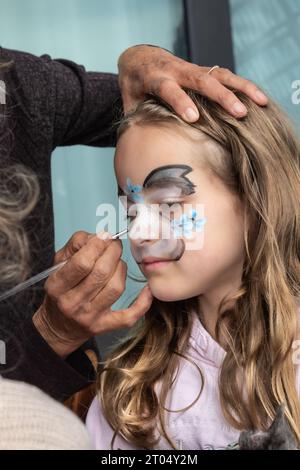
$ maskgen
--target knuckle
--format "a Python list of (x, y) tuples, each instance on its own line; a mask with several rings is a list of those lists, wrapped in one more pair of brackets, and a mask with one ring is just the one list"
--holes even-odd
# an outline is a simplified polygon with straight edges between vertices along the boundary
[(197, 87), (201, 90), (206, 89), (209, 84), (209, 83), (211, 80), (210, 74), (204, 73), (198, 76), (196, 80)]
[(93, 311), (93, 307), (92, 302), (85, 302), (81, 307), (81, 311), (83, 312), (84, 316), (87, 320), (88, 322), (87, 316), (91, 314)]
[(157, 94), (160, 95), (165, 95), (169, 88), (169, 82), (170, 80), (164, 77), (165, 78), (162, 78), (157, 81), (155, 89)]
[(120, 283), (115, 283), (114, 285), (110, 286), (109, 291), (109, 296), (114, 300), (119, 297), (120, 297), (123, 292), (125, 287), (123, 283), (119, 282)]
[(82, 239), (82, 238), (87, 236), (87, 232), (86, 232), (82, 230), (75, 232), (71, 237), (70, 241), (77, 242), (77, 241)]
[(88, 235), (88, 233), (84, 231), (78, 231), (73, 234), (68, 243), (69, 246), (72, 251), (78, 251), (81, 247), (83, 243), (86, 239)]
[(81, 307), (80, 309), (83, 313), (82, 321), (86, 321), (87, 326), (89, 323), (90, 325), (90, 316), (93, 312), (94, 310), (92, 302), (85, 302)]
[(225, 69), (225, 72), (222, 73), (222, 78), (226, 84), (226, 86), (233, 88), (236, 84), (236, 78), (237, 78), (235, 74), (228, 69)]
[[(222, 68), (222, 74), (223, 78), (227, 79), (232, 77), (233, 75), (233, 73), (227, 68)], [(217, 68), (216, 72), (218, 70)]]
[(87, 275), (91, 270), (91, 263), (85, 258), (87, 257), (79, 256), (81, 257), (74, 258), (74, 268), (79, 274), (83, 275)]
[(83, 231), (78, 231), (76, 232), (72, 235), (70, 239), (70, 243), (76, 243), (80, 240), (82, 239), (82, 238), (85, 234), (85, 232)]
[(124, 318), (123, 323), (124, 327), (130, 328), (131, 327), (136, 323), (137, 319), (135, 316), (129, 316)]
[(91, 274), (98, 284), (105, 284), (107, 283), (109, 279), (110, 273), (106, 268), (102, 267), (96, 267), (98, 268), (94, 268)]
[(96, 248), (103, 248), (105, 242), (96, 234), (96, 235), (90, 238), (88, 242), (88, 246), (89, 245)]
[(109, 286), (105, 294), (105, 303), (108, 305), (112, 305), (122, 294), (124, 292), (125, 286), (124, 286), (120, 284), (114, 284), (116, 285)]
[(221, 104), (225, 104), (233, 100), (234, 96), (232, 92), (231, 92), (225, 88), (223, 88), (218, 94), (218, 100)]
[(61, 296), (57, 299), (56, 303), (58, 310), (67, 316), (71, 316), (73, 313), (73, 306), (69, 300), (65, 296)]

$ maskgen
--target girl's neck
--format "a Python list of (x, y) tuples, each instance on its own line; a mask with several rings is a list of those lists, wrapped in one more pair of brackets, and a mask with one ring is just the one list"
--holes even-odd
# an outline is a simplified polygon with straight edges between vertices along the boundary
[[(242, 274), (241, 266), (236, 270), (235, 274), (231, 271), (232, 277), (225, 282), (215, 287), (211, 290), (203, 294), (199, 295), (198, 299), (199, 313), (200, 319), (203, 325), (210, 335), (217, 341), (216, 332), (216, 325), (219, 317), (218, 310), (221, 300), (226, 296), (230, 296), (236, 293), (241, 284)], [(235, 301), (231, 301), (226, 303), (226, 309), (233, 307)]]

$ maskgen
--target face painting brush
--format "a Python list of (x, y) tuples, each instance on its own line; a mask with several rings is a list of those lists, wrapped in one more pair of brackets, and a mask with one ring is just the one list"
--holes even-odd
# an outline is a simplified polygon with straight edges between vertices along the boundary
[[(33, 285), (46, 278), (52, 274), (57, 271), (66, 264), (69, 260), (65, 260), (53, 266), (30, 278), (29, 279), (6, 291), (0, 295), (0, 301), (4, 300), (16, 294)], [(112, 239), (116, 239), (128, 232), (128, 228), (127, 228), (111, 236)]]

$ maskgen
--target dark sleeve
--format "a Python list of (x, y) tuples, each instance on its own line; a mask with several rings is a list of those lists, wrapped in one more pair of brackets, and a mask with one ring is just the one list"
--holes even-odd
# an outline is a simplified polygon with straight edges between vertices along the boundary
[(78, 144), (83, 144), (95, 146), (115, 146), (115, 123), (121, 115), (122, 111), (122, 104), (117, 75), (109, 73), (86, 72), (84, 67), (67, 60), (57, 60), (50, 62), (53, 75), (54, 85), (53, 90), (55, 94), (53, 98), (55, 105), (54, 128), (54, 146), (64, 146)]
[(58, 146), (65, 146), (79, 144), (103, 147), (116, 145), (116, 130), (115, 121), (119, 119), (123, 112), (122, 101), (118, 81), (118, 75), (112, 73), (96, 72), (87, 72), (83, 66), (68, 60), (61, 59), (53, 60), (48, 54), (40, 57), (24, 52), (0, 48), (0, 61), (12, 62), (9, 74), (6, 74), (7, 90), (12, 99), (11, 105), (13, 109), (17, 104), (19, 116), (22, 115), (22, 125), (31, 124), (31, 138), (40, 145), (42, 141), (48, 141), (51, 150)]
[(61, 359), (49, 346), (39, 334), (31, 320), (27, 319), (22, 324), (6, 342), (6, 363), (0, 366), (0, 372), (2, 376), (14, 380), (27, 382), (38, 387), (54, 398), (60, 401), (64, 401), (75, 393), (89, 385), (95, 381), (95, 371), (92, 364), (83, 350), (79, 349), (74, 352), (65, 360)]

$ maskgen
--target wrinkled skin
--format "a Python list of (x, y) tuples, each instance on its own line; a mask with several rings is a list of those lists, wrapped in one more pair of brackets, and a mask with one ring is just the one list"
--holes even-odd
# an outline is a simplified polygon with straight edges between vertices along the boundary
[[(239, 118), (247, 115), (247, 110), (231, 89), (242, 91), (258, 104), (263, 106), (267, 104), (268, 99), (254, 83), (242, 77), (236, 75), (228, 69), (222, 68), (215, 69), (209, 74), (210, 67), (200, 66), (186, 61), (161, 48), (147, 45), (138, 45), (126, 49), (118, 59), (119, 81), (125, 114), (139, 103), (145, 99), (146, 94), (155, 94), (171, 105), (175, 112), (188, 122), (195, 122), (199, 117), (197, 109), (192, 100), (188, 97), (183, 88), (190, 88), (199, 92), (203, 95), (218, 103), (232, 115)], [(194, 111), (194, 115), (187, 115), (188, 108)]]

